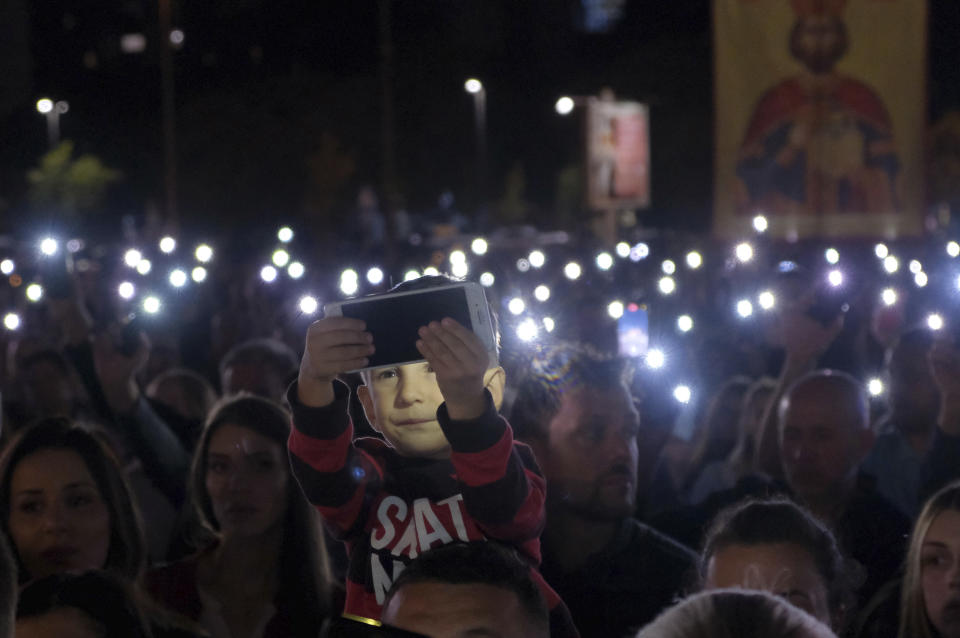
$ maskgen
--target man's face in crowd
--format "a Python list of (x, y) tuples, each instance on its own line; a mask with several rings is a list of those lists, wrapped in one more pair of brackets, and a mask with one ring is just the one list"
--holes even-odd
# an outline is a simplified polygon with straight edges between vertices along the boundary
[(896, 426), (907, 431), (932, 427), (936, 422), (939, 406), (939, 394), (927, 360), (928, 348), (924, 345), (913, 343), (905, 343), (897, 346), (891, 354), (888, 365), (891, 405)]
[(603, 389), (584, 386), (564, 392), (559, 410), (549, 425), (549, 441), (531, 441), (548, 482), (548, 493), (559, 503), (589, 518), (600, 520), (616, 520), (630, 515), (633, 511), (637, 488), (639, 415), (625, 387)]
[(806, 382), (794, 389), (789, 398), (789, 406), (780, 422), (780, 452), (787, 479), (791, 487), (800, 497), (821, 498), (832, 493), (840, 495), (839, 488), (855, 474), (858, 465), (872, 443), (872, 435), (867, 427), (866, 418), (859, 410), (855, 392), (836, 381), (817, 378)]
[(546, 638), (546, 632), (536, 628), (529, 618), (516, 594), (506, 589), (486, 584), (451, 584), (439, 582), (423, 582), (403, 586), (393, 595), (382, 616), (383, 622), (394, 627), (423, 634), (432, 638)]

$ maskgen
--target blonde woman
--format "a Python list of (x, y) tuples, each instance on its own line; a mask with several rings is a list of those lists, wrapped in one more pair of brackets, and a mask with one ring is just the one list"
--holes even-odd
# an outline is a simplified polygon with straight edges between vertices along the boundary
[(960, 638), (960, 482), (954, 482), (936, 493), (925, 505), (914, 528), (909, 547), (903, 589), (899, 638)]

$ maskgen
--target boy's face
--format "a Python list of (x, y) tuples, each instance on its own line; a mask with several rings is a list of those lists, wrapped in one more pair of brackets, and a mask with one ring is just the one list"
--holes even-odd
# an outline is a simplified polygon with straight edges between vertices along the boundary
[(435, 374), (427, 362), (374, 369), (365, 374), (366, 384), (358, 389), (358, 394), (368, 420), (400, 454), (407, 456), (443, 458), (449, 456), (449, 444), (436, 419), (437, 410), (444, 400), (436, 380)]

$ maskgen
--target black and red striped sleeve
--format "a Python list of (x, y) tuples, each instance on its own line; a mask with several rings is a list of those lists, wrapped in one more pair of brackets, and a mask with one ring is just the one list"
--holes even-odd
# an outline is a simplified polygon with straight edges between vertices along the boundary
[(307, 499), (316, 507), (331, 532), (339, 538), (346, 538), (354, 531), (363, 529), (370, 500), (367, 495), (376, 494), (382, 481), (382, 471), (374, 459), (353, 444), (353, 426), (348, 413), (349, 389), (343, 382), (334, 381), (335, 399), (330, 405), (319, 408), (305, 406), (298, 401), (296, 381), (288, 389), (286, 398), (292, 410), (293, 424), (288, 442), (288, 449), (293, 473)]
[(512, 430), (506, 420), (498, 414), (490, 393), (486, 391), (486, 410), (479, 418), (466, 421), (450, 420), (445, 404), (438, 409), (438, 421), (452, 448), (451, 460), (456, 470), (466, 510), (488, 537), (520, 545), (540, 536), (545, 520), (545, 481), (529, 449), (514, 442)]

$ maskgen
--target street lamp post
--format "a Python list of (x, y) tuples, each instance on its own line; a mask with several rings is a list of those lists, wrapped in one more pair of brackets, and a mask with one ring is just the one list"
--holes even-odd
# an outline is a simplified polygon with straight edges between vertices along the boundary
[(61, 100), (55, 101), (49, 98), (42, 98), (36, 102), (37, 111), (45, 116), (47, 120), (48, 138), (49, 149), (53, 149), (58, 145), (60, 138), (60, 127), (59, 122), (60, 116), (68, 112), (69, 108), (69, 104), (65, 101)]
[(474, 104), (476, 148), (477, 157), (476, 175), (478, 200), (482, 205), (486, 192), (486, 93), (485, 88), (480, 80), (475, 78), (471, 78), (465, 81), (465, 90), (473, 96)]

